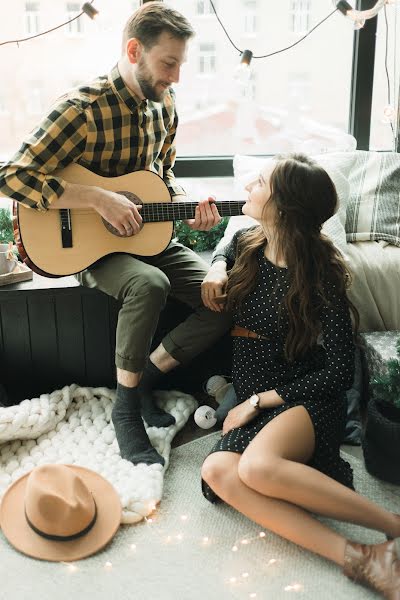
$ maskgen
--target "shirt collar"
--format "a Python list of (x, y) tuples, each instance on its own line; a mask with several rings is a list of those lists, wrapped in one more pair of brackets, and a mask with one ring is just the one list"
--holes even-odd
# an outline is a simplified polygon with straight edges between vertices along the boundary
[(112, 87), (116, 93), (127, 106), (129, 110), (134, 111), (140, 108), (144, 109), (147, 105), (147, 99), (142, 100), (132, 91), (128, 88), (123, 80), (118, 68), (118, 65), (115, 65), (109, 75), (109, 80)]

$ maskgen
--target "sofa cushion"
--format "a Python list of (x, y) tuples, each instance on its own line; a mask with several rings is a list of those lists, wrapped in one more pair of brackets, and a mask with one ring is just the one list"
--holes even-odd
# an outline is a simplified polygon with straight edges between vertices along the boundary
[(345, 226), (348, 242), (372, 240), (376, 241), (383, 240), (388, 243), (400, 246), (400, 154), (392, 152), (377, 152), (357, 151), (354, 166), (350, 174), (349, 181), (351, 190), (347, 209), (347, 216)]

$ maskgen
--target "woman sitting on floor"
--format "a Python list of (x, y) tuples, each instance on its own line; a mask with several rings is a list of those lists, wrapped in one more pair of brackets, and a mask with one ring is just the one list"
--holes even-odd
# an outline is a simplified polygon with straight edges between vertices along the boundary
[[(334, 214), (337, 206), (336, 190), (327, 173), (316, 163), (304, 155), (294, 154), (269, 162), (257, 180), (247, 186), (248, 198), (242, 212), (256, 219), (260, 225), (237, 232), (228, 246), (216, 256), (202, 286), (203, 304), (216, 311), (222, 310), (217, 298), (226, 292), (225, 308), (234, 313), (233, 345), (233, 381), (239, 403), (229, 413), (224, 422), (222, 436), (202, 466), (203, 494), (212, 502), (223, 500), (260, 525), (340, 565), (348, 577), (373, 588), (391, 600), (400, 600), (400, 516), (383, 509), (354, 491), (351, 466), (340, 457), (339, 451), (346, 420), (346, 397), (343, 392), (351, 386), (354, 372), (354, 349), (350, 309), (357, 320), (357, 312), (346, 296), (349, 275), (341, 257), (332, 244), (321, 232), (321, 225)], [(364, 545), (350, 541), (312, 516), (311, 512), (385, 532), (389, 541), (380, 544)]]

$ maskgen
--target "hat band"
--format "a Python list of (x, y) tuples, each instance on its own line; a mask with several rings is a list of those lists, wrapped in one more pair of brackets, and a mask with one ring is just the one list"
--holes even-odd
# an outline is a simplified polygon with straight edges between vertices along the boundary
[(38, 529), (29, 519), (27, 515), (25, 509), (25, 517), (27, 522), (30, 527), (35, 533), (48, 540), (55, 541), (71, 541), (79, 538), (83, 536), (89, 532), (95, 524), (97, 517), (97, 507), (95, 502), (93, 498), (95, 509), (94, 516), (93, 518), (86, 528), (74, 534), (65, 536), (59, 535), (48, 534)]

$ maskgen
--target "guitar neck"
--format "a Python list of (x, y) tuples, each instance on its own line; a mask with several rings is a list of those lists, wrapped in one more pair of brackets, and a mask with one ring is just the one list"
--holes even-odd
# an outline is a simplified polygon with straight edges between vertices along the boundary
[[(177, 201), (175, 202), (159, 202), (143, 203), (140, 213), (144, 223), (149, 222), (158, 222), (192, 219), (195, 215), (195, 210), (199, 203), (191, 201)], [(242, 207), (246, 202), (242, 200), (236, 201), (215, 201), (214, 203), (222, 217), (229, 216), (236, 216), (242, 214)]]

